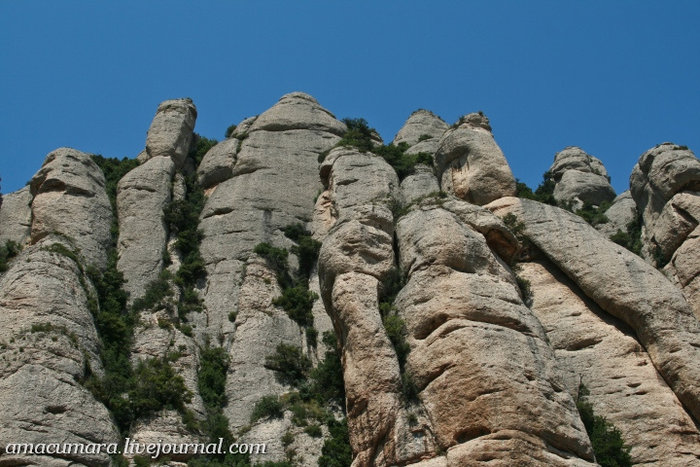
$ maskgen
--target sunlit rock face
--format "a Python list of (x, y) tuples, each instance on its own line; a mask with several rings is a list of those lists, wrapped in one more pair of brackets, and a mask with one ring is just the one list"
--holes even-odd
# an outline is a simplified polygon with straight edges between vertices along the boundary
[[(700, 259), (700, 162), (689, 149), (666, 142), (644, 153), (632, 171), (629, 190), (616, 197), (602, 162), (576, 146), (559, 151), (549, 171), (559, 208), (516, 196), (515, 178), (483, 112), (467, 114), (451, 126), (426, 109), (411, 113), (392, 141), (394, 156), (417, 162), (409, 167), (380, 156), (381, 137), (370, 129), (361, 151), (347, 136), (348, 127), (308, 94), (293, 92), (229, 130), (226, 139), (197, 154), (196, 109), (191, 99), (172, 99), (158, 105), (137, 166), (115, 178), (89, 154), (63, 147), (50, 153), (27, 188), (5, 195), (0, 210), (0, 241), (4, 247), (0, 275), (0, 465), (115, 465), (108, 454), (18, 456), (4, 451), (9, 442), (119, 443), (125, 436), (140, 442), (201, 443), (217, 432), (243, 443), (266, 443), (266, 454), (250, 455), (250, 462), (286, 462), (309, 467), (330, 462), (360, 466), (596, 465), (599, 460), (576, 404), (583, 397), (620, 432), (635, 465), (699, 465), (700, 375)], [(124, 331), (124, 367), (160, 362), (167, 370), (166, 388), (178, 388), (180, 399), (127, 422), (113, 399), (105, 405), (103, 377), (114, 378), (109, 342)], [(593, 227), (570, 211), (586, 206), (605, 210), (606, 220)], [(636, 235), (641, 257), (608, 239), (621, 233)], [(344, 388), (339, 404), (323, 398), (324, 390)], [(120, 297), (128, 303), (117, 317), (105, 313)], [(106, 284), (120, 283), (123, 294), (104, 296)], [(119, 400), (127, 407), (140, 393), (126, 390)], [(299, 380), (285, 379), (285, 371), (295, 372)], [(178, 216), (187, 216), (191, 225), (178, 224)], [(303, 307), (306, 325), (295, 315)], [(187, 463), (191, 455), (169, 460)]]

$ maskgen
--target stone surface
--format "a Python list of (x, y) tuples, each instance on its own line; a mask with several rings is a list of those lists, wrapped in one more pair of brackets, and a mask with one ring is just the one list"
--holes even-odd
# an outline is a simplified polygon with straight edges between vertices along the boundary
[(615, 198), (610, 206), (605, 212), (608, 222), (596, 225), (595, 228), (608, 237), (616, 234), (618, 230), (627, 233), (628, 225), (637, 219), (637, 212), (636, 205), (629, 190), (622, 193)]
[(579, 147), (568, 147), (556, 154), (555, 159), (549, 170), (555, 182), (554, 197), (559, 203), (570, 203), (576, 208), (581, 208), (585, 202), (597, 206), (607, 201), (612, 201), (615, 197), (615, 193), (610, 183), (608, 174), (600, 160), (586, 153)]
[(0, 208), (0, 244), (4, 245), (8, 241), (13, 241), (22, 245), (28, 240), (30, 235), (32, 218), (31, 207), (32, 197), (29, 187), (25, 187), (15, 192), (7, 194), (2, 196), (2, 204)]
[(646, 349), (654, 365), (688, 411), (696, 419), (700, 417), (700, 392), (696, 383), (700, 378), (700, 323), (680, 291), (659, 272), (634, 254), (606, 239), (579, 217), (561, 209), (529, 200), (514, 198), (504, 198), (487, 206), (501, 217), (511, 213), (524, 225), (523, 235), (538, 248), (589, 297), (606, 312), (622, 320), (632, 328), (640, 342)]
[(403, 142), (410, 146), (414, 146), (422, 140), (435, 139), (439, 139), (442, 135), (449, 127), (440, 117), (425, 109), (419, 109), (412, 113), (398, 132), (392, 142), (397, 145)]
[(547, 260), (520, 264), (519, 275), (530, 282), (533, 297), (532, 310), (543, 325), (562, 368), (568, 369), (567, 387), (574, 396), (578, 393), (580, 382), (591, 392), (587, 399), (592, 404), (595, 414), (604, 416), (620, 430), (625, 444), (632, 447), (631, 458), (634, 465), (694, 465), (700, 462), (700, 433), (674, 394), (655, 369), (648, 355), (626, 325), (610, 317), (582, 293), (579, 288)]
[[(461, 465), (457, 459), (476, 459), (491, 455), (496, 462), (506, 463), (514, 453), (486, 446), (518, 443), (523, 439), (535, 439), (537, 457), (573, 458), (592, 460), (592, 451), (572, 398), (567, 392), (541, 325), (522, 301), (512, 273), (490, 249), (484, 236), (464, 223), (454, 214), (438, 206), (428, 209), (415, 210), (400, 219), (397, 226), (401, 270), (409, 277), (395, 302), (399, 315), (405, 320), (411, 352), (408, 357), (407, 370), (413, 377), (430, 420), (439, 447), (452, 455), (455, 463)], [(493, 434), (498, 441), (486, 441)]]
[[(88, 376), (87, 368), (97, 375), (103, 374), (98, 355), (98, 338), (88, 306), (88, 298), (95, 293), (77, 264), (65, 254), (47, 251), (60, 244), (65, 249), (76, 250), (65, 238), (57, 235), (50, 235), (24, 250), (13, 265), (0, 279), (0, 442), (40, 443), (59, 442), (75, 443), (102, 442), (118, 442), (118, 434), (105, 407), (94, 399), (91, 393), (78, 383)], [(70, 460), (88, 465), (109, 465), (109, 457), (104, 453), (66, 456), (65, 461)], [(46, 458), (39, 460), (31, 456), (15, 462), (2, 455), (2, 462), (11, 465), (23, 465), (31, 459), (46, 465), (55, 462), (59, 465), (68, 465)]]
[(277, 104), (257, 117), (250, 127), (249, 131), (263, 130), (272, 131), (299, 130), (311, 130), (327, 132), (340, 136), (346, 131), (346, 126), (335, 118), (330, 112), (319, 105), (315, 98), (307, 94), (299, 92), (294, 92), (281, 97)]
[(458, 127), (449, 130), (441, 137), (438, 149), (435, 155), (436, 173), (441, 182), (442, 190), (453, 194), (459, 198), (475, 204), (482, 205), (504, 196), (513, 196), (515, 192), (515, 179), (501, 150), (493, 139), (487, 117), (479, 114), (468, 114)]
[(146, 141), (146, 151), (148, 159), (160, 156), (170, 157), (177, 167), (182, 167), (188, 154), (197, 115), (196, 107), (190, 98), (167, 100), (159, 105), (157, 111), (149, 129)]
[(422, 164), (416, 165), (415, 173), (406, 177), (401, 183), (401, 191), (400, 198), (402, 205), (406, 206), (428, 195), (439, 192), (440, 188), (436, 177), (433, 172), (432, 168)]
[(700, 162), (690, 149), (670, 143), (663, 143), (645, 152), (634, 167), (630, 179), (630, 190), (646, 225), (653, 225), (667, 201), (680, 191), (700, 191)]
[(197, 169), (198, 180), (200, 184), (205, 190), (232, 177), (233, 173), (233, 167), (236, 161), (236, 154), (241, 141), (232, 137), (217, 144), (206, 153)]
[(105, 180), (102, 172), (88, 154), (69, 148), (60, 148), (48, 154), (41, 168), (31, 180), (30, 189), (33, 196), (32, 207), (33, 218), (31, 232), (31, 242), (36, 243), (50, 234), (58, 233), (72, 239), (74, 245), (79, 248), (85, 262), (85, 266), (92, 265), (102, 269), (106, 264), (106, 250), (110, 243), (110, 229), (112, 217), (111, 206), (105, 191)]
[(130, 295), (130, 301), (142, 296), (151, 282), (157, 279), (163, 267), (163, 257), (168, 236), (163, 220), (164, 209), (171, 199), (171, 184), (175, 171), (175, 165), (171, 158), (158, 156), (151, 159), (127, 173), (119, 182), (117, 192), (117, 209), (120, 226), (118, 244), (118, 270), (122, 272), (126, 281), (124, 288)]
[(688, 236), (680, 247), (675, 252), (666, 268), (670, 274), (682, 289), (684, 295), (694, 311), (696, 317), (700, 320), (700, 229), (699, 225)]

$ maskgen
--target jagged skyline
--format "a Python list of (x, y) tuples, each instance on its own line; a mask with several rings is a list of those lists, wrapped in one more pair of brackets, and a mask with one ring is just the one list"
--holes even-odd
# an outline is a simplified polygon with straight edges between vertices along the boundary
[(700, 149), (700, 98), (697, 92), (700, 61), (692, 46), (700, 42), (700, 33), (693, 25), (700, 7), (692, 1), (663, 5), (617, 3), (597, 6), (540, 2), (503, 6), (438, 4), (323, 4), (289, 5), (279, 2), (264, 10), (257, 5), (210, 2), (193, 9), (183, 2), (122, 2), (118, 5), (81, 5), (77, 3), (1, 2), (0, 7), (0, 57), (7, 67), (0, 77), (0, 95), (4, 109), (0, 121), (5, 148), (0, 158), (3, 194), (21, 188), (49, 152), (64, 145), (110, 157), (136, 157), (144, 142), (144, 131), (158, 102), (171, 98), (191, 96), (199, 110), (197, 133), (221, 140), (227, 126), (264, 110), (289, 91), (309, 92), (338, 117), (364, 117), (389, 142), (413, 110), (426, 107), (452, 124), (460, 115), (483, 109), (492, 122), (495, 136), (516, 176), (534, 188), (557, 152), (573, 144), (604, 161), (617, 194), (627, 188), (630, 171), (642, 152), (665, 140)]

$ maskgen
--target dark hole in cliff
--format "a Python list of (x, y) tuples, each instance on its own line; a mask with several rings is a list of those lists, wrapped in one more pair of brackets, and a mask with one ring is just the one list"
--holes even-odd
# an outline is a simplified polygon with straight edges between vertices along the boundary
[(47, 406), (44, 411), (54, 414), (59, 414), (63, 413), (67, 411), (67, 408), (63, 406)]

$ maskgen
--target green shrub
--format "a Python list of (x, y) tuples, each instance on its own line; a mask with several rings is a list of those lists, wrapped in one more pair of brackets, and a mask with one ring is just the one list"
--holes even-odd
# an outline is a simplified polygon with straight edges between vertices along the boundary
[(254, 247), (254, 252), (264, 258), (269, 267), (276, 273), (278, 281), (282, 287), (291, 283), (291, 277), (289, 277), (287, 260), (288, 256), (288, 250), (281, 248), (277, 248), (267, 243), (260, 243)]
[(586, 202), (583, 207), (577, 210), (576, 214), (583, 218), (588, 223), (592, 226), (597, 226), (597, 225), (609, 222), (609, 219), (605, 216), (605, 212), (610, 206), (610, 202), (602, 202), (599, 206), (595, 206), (591, 204)]
[(237, 124), (233, 124), (228, 127), (227, 128), (225, 134), (225, 138), (231, 138), (231, 137), (236, 129), (237, 128)]
[(350, 446), (348, 428), (346, 419), (339, 421), (332, 421), (329, 425), (330, 436), (324, 443), (321, 456), (318, 460), (319, 467), (349, 467), (352, 462), (352, 450)]
[(321, 245), (322, 244), (311, 237), (311, 233), (306, 230), (301, 224), (292, 224), (283, 229), (285, 235), (298, 244), (292, 247), (291, 251), (299, 258), (299, 271), (300, 275), (308, 279), (310, 276), (313, 268), (316, 264)]
[(313, 348), (316, 348), (317, 346), (318, 331), (314, 328), (308, 325), (305, 329), (305, 334), (307, 342), (307, 344)]
[(516, 273), (515, 276), (517, 284), (520, 290), (523, 301), (527, 306), (532, 306), (532, 294), (531, 285), (530, 281), (520, 276)]
[(219, 142), (214, 139), (209, 139), (198, 134), (194, 132), (190, 147), (188, 157), (192, 158), (196, 167), (200, 164), (205, 154), (214, 146)]
[(626, 226), (626, 233), (619, 230), (609, 238), (614, 242), (624, 247), (630, 251), (638, 255), (641, 255), (642, 244), (641, 239), (641, 227), (642, 223), (641, 216), (638, 216)]
[(310, 436), (316, 438), (320, 438), (322, 435), (322, 431), (320, 426), (315, 424), (314, 425), (310, 425), (305, 428), (304, 431), (306, 433)]
[(337, 341), (335, 336), (332, 332), (326, 331), (323, 335), (322, 341), (327, 348), (324, 359), (310, 372), (310, 392), (312, 396), (324, 404), (333, 403), (337, 405), (344, 410), (345, 406), (345, 391), (343, 375), (343, 370), (340, 355), (337, 349)]
[(623, 467), (632, 465), (631, 459), (629, 454), (630, 448), (625, 445), (619, 430), (604, 417), (595, 415), (592, 406), (588, 400), (589, 392), (582, 382), (579, 388), (579, 395), (576, 405), (587, 432), (591, 441), (597, 462), (603, 467)]
[(135, 300), (132, 305), (132, 311), (136, 313), (141, 311), (155, 309), (153, 308), (163, 306), (163, 301), (174, 294), (170, 282), (172, 276), (167, 269), (160, 272), (159, 278), (149, 283), (143, 296)]
[(119, 180), (130, 171), (137, 167), (139, 163), (137, 159), (129, 159), (125, 157), (121, 159), (115, 158), (106, 158), (100, 155), (93, 155), (92, 159), (101, 169), (105, 177), (105, 189), (111, 204), (113, 212), (116, 212), (116, 193)]
[(7, 240), (5, 244), (0, 247), (0, 273), (5, 272), (8, 268), (8, 261), (17, 255), (21, 249), (19, 244), (11, 240)]
[(383, 323), (387, 334), (395, 349), (401, 371), (403, 372), (407, 357), (410, 351), (410, 347), (406, 341), (405, 337), (406, 335), (405, 323), (401, 317), (395, 314), (389, 314), (383, 318)]
[(276, 351), (273, 355), (268, 356), (265, 361), (265, 367), (275, 371), (277, 377), (281, 383), (293, 386), (300, 386), (308, 377), (312, 364), (309, 358), (304, 354), (300, 348), (292, 345), (282, 343), (277, 346)]
[(400, 181), (415, 172), (415, 166), (420, 163), (433, 167), (433, 159), (431, 155), (427, 153), (407, 154), (405, 152), (409, 147), (407, 143), (400, 143), (398, 146), (393, 144), (375, 147), (373, 151), (384, 159), (395, 169)]
[(336, 146), (350, 146), (358, 148), (361, 151), (371, 151), (373, 147), (372, 138), (373, 129), (370, 128), (366, 120), (362, 118), (346, 118), (342, 120), (346, 124), (347, 129)]
[(520, 198), (533, 199), (533, 200), (537, 199), (534, 193), (531, 188), (524, 183), (517, 179), (516, 180), (516, 196)]
[(534, 193), (535, 197), (534, 199), (538, 201), (543, 203), (552, 205), (557, 207), (557, 203), (553, 195), (554, 190), (555, 186), (555, 182), (552, 176), (551, 172), (547, 171), (543, 176), (543, 181), (537, 188)]
[(162, 409), (183, 410), (184, 404), (191, 401), (192, 394), (185, 386), (183, 378), (175, 373), (174, 369), (166, 360), (159, 358), (153, 358), (139, 362), (134, 370), (134, 384), (128, 393), (128, 399), (134, 413), (134, 419), (144, 417)]
[(200, 351), (200, 367), (198, 373), (198, 382), (199, 392), (206, 407), (223, 407), (227, 401), (225, 390), (226, 375), (229, 363), (228, 356), (224, 348), (207, 346)]
[(268, 395), (262, 397), (254, 406), (251, 416), (251, 424), (263, 418), (281, 418), (283, 415), (283, 407), (277, 396), (272, 395)]
[(273, 304), (277, 306), (281, 306), (287, 313), (291, 319), (298, 323), (302, 327), (313, 326), (313, 318), (312, 309), (314, 301), (318, 298), (318, 295), (311, 291), (303, 284), (299, 284), (292, 287), (287, 287), (283, 289), (282, 296), (278, 297), (273, 300)]
[(419, 136), (418, 142), (420, 142), (428, 140), (432, 138), (431, 135), (425, 134), (423, 134)]

